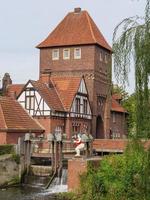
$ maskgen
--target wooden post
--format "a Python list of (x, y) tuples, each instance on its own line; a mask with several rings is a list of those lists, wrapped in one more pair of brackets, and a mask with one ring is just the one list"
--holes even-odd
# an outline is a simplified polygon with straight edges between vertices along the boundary
[(58, 168), (59, 160), (58, 161), (59, 157), (58, 144), (59, 143), (55, 141), (55, 169), (54, 167), (55, 172), (56, 172)]
[(52, 146), (51, 159), (52, 171), (56, 170), (55, 169), (55, 163), (54, 150), (54, 141), (51, 142)]
[(29, 141), (25, 142), (27, 143), (26, 148), (27, 146), (26, 153), (26, 163), (27, 175), (29, 173), (29, 169), (31, 161), (31, 142)]
[(59, 148), (59, 152), (58, 165), (58, 170), (59, 168), (58, 173), (59, 178), (61, 175), (62, 168), (63, 164), (62, 159), (63, 161), (63, 156), (62, 152), (63, 144), (61, 140), (59, 143), (58, 141)]
[(85, 143), (86, 147), (86, 158), (90, 157), (89, 156), (89, 142), (87, 142)]

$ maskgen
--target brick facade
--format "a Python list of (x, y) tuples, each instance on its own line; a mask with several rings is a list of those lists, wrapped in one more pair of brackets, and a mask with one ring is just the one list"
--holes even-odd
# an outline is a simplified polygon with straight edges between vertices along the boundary
[(126, 138), (127, 136), (127, 121), (126, 119), (127, 115), (126, 113), (116, 112), (111, 112), (110, 129), (111, 127), (111, 137), (109, 138)]
[(76, 133), (73, 129), (73, 125), (78, 124), (79, 130), (82, 130), (83, 127), (88, 127), (88, 130), (87, 130), (90, 134), (91, 130), (91, 120), (79, 118), (66, 118), (54, 117), (52, 118), (47, 116), (43, 117), (42, 116), (40, 117), (34, 117), (45, 129), (45, 136), (50, 133), (54, 133), (55, 132), (55, 128), (59, 126), (60, 127), (62, 128), (62, 132), (66, 134), (67, 138), (70, 139), (72, 135)]
[(73, 158), (75, 159), (68, 160), (68, 178), (67, 183), (69, 192), (70, 191), (74, 191), (74, 192), (78, 190), (80, 186), (80, 175), (82, 175), (85, 171), (86, 173), (89, 165), (91, 166), (92, 165), (95, 169), (99, 166), (100, 162), (100, 159), (95, 159), (93, 158), (89, 159), (77, 158)]
[[(93, 116), (92, 123), (92, 129), (91, 131), (94, 137), (99, 138), (105, 138), (109, 134), (110, 108), (110, 88), (111, 78), (110, 74), (111, 70), (111, 55), (110, 51), (104, 49), (96, 45), (82, 45), (77, 46), (57, 47), (59, 50), (59, 60), (52, 60), (52, 50), (56, 48), (44, 48), (40, 49), (40, 80), (44, 79), (48, 81), (48, 74), (47, 79), (44, 73), (46, 69), (51, 71), (51, 76), (80, 76), (84, 75), (89, 95), (89, 98), (91, 106)], [(81, 48), (81, 59), (74, 59), (74, 48), (78, 47)], [(68, 48), (70, 49), (70, 60), (63, 60), (63, 49)], [(103, 107), (98, 106), (98, 96), (103, 98)], [(105, 56), (107, 56), (107, 61), (105, 60)], [(99, 58), (101, 53), (101, 59)], [(101, 120), (97, 119), (101, 118)]]
[(7, 144), (7, 139), (6, 136), (7, 138), (7, 133), (5, 132), (0, 132), (0, 143), (1, 145), (6, 144)]

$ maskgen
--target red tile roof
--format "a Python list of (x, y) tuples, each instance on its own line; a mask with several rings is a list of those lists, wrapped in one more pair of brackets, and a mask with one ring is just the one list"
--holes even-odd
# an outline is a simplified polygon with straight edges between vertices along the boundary
[(124, 112), (128, 113), (127, 112), (122, 106), (123, 105), (121, 105), (117, 102), (113, 96), (112, 95), (111, 109), (113, 111), (126, 113)]
[[(31, 81), (31, 83), (36, 90), (38, 91), (42, 98), (43, 98), (50, 108), (51, 108), (58, 111), (64, 111), (64, 109), (60, 99), (58, 95), (52, 82), (50, 80), (50, 84), (48, 86), (47, 84), (40, 82), (42, 81)], [(50, 85), (50, 88), (49, 86)]]
[(24, 84), (10, 84), (12, 85), (8, 85), (7, 90), (7, 95), (10, 96), (15, 95), (17, 97), (20, 93), (22, 90), (24, 86)]
[(59, 24), (49, 35), (46, 39), (37, 46), (37, 48), (54, 47), (60, 46), (79, 45), (92, 44), (96, 44), (101, 46), (110, 51), (112, 51), (111, 47), (109, 45), (100, 31), (90, 16), (87, 11), (82, 11), (77, 13), (73, 12), (68, 13), (67, 15)]
[(10, 97), (0, 97), (0, 131), (14, 132), (44, 132), (44, 128), (25, 111), (22, 107), (17, 101)]
[(79, 88), (80, 83), (81, 81), (81, 77), (54, 77), (52, 78), (53, 84), (54, 84), (60, 98), (65, 109), (65, 110), (70, 111), (72, 103), (73, 103), (73, 100)]

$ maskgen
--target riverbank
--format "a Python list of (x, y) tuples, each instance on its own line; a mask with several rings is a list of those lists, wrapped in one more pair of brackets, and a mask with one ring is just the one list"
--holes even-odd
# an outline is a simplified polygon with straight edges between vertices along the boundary
[(19, 175), (19, 165), (18, 163), (14, 157), (14, 155), (10, 154), (4, 154), (6, 155), (1, 155), (0, 158), (0, 188), (3, 188), (18, 184), (19, 184), (20, 180)]

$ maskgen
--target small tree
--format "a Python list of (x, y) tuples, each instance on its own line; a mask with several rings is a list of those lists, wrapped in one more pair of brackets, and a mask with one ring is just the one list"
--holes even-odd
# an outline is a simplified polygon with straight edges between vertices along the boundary
[[(130, 67), (133, 62), (135, 73), (135, 83), (136, 105), (136, 136), (139, 138), (150, 138), (150, 113), (149, 90), (148, 92), (150, 73), (150, 54), (149, 56), (150, 48), (150, 0), (147, 0), (145, 11), (145, 17), (131, 17), (123, 20), (115, 29), (113, 37), (114, 64), (114, 69), (115, 75), (117, 79), (121, 84), (126, 85), (128, 82), (128, 76), (130, 71)], [(122, 32), (118, 35), (119, 32), (121, 27)]]

